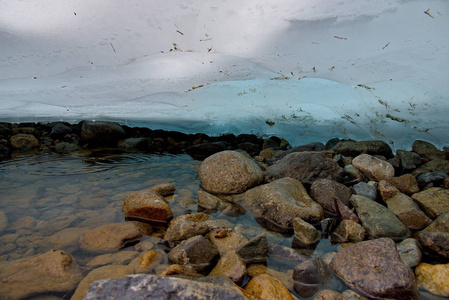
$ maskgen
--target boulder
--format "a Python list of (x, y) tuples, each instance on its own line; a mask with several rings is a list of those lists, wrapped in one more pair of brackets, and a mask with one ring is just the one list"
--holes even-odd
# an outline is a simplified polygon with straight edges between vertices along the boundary
[(65, 135), (70, 134), (74, 131), (72, 129), (68, 124), (60, 122), (56, 122), (58, 123), (54, 123), (49, 136), (53, 139), (60, 139), (64, 138)]
[(417, 180), (416, 179), (412, 174), (405, 174), (398, 177), (394, 177), (388, 181), (392, 184), (401, 192), (408, 195), (411, 195), (420, 191)]
[(206, 282), (200, 282), (186, 279), (170, 277), (161, 277), (153, 275), (143, 274), (138, 275), (132, 275), (116, 279), (101, 280), (93, 283), (90, 287), (85, 296), (85, 300), (122, 299), (169, 299), (174, 300), (197, 299), (218, 299), (243, 300), (247, 298), (239, 291), (234, 288), (229, 288), (224, 286)]
[(344, 248), (333, 257), (330, 266), (337, 276), (343, 280), (350, 288), (367, 297), (376, 299), (380, 298), (393, 299), (419, 299), (415, 278), (413, 273), (409, 267), (402, 262), (396, 248), (395, 244), (392, 239), (384, 238), (374, 240), (361, 242)]
[(190, 266), (196, 271), (201, 273), (210, 270), (215, 258), (219, 255), (218, 250), (213, 247), (203, 236), (199, 235), (182, 242), (170, 251), (168, 255), (169, 262), (172, 264), (177, 264), (185, 266)]
[(142, 235), (141, 229), (139, 227), (135, 222), (122, 222), (120, 223), (114, 223), (102, 225), (83, 233), (79, 239), (80, 247), (85, 251), (96, 253), (101, 253), (114, 252), (122, 248), (128, 244), (138, 241)]
[(244, 289), (245, 290), (245, 294), (249, 294), (251, 298), (256, 299), (272, 299), (295, 300), (294, 296), (290, 292), (279, 280), (268, 274), (261, 274), (252, 278), (247, 284)]
[(342, 184), (332, 180), (326, 179), (320, 179), (313, 182), (310, 188), (310, 196), (318, 203), (323, 207), (324, 211), (329, 212), (335, 214), (336, 212), (334, 209), (334, 201), (333, 196), (339, 199), (346, 205), (350, 204), (349, 199), (352, 193), (351, 189)]
[(82, 274), (77, 264), (69, 254), (62, 250), (52, 250), (45, 253), (14, 261), (6, 261), (0, 263), (0, 298), (5, 300), (12, 299), (20, 299), (28, 297), (32, 295), (41, 293), (64, 292), (70, 292), (75, 288), (82, 278)]
[(445, 297), (449, 297), (449, 264), (437, 264), (433, 265), (426, 263), (421, 263), (416, 267), (415, 272), (418, 282), (419, 287), (427, 290), (434, 294)]
[(121, 126), (116, 123), (104, 121), (83, 121), (81, 128), (81, 139), (87, 142), (90, 147), (99, 146), (116, 146), (118, 141), (125, 137), (125, 131)]
[(319, 179), (330, 179), (339, 182), (343, 181), (344, 171), (338, 164), (328, 157), (322, 152), (296, 152), (289, 154), (269, 167), (267, 170), (267, 181), (271, 182), (277, 179), (287, 177), (293, 178), (299, 180), (304, 184), (310, 184)]
[(428, 142), (420, 140), (416, 140), (412, 145), (412, 151), (427, 159), (427, 160), (438, 159), (445, 159), (445, 155), (444, 151), (439, 150), (432, 144)]
[(339, 141), (333, 146), (329, 148), (339, 154), (347, 156), (354, 157), (360, 154), (380, 155), (389, 158), (393, 157), (392, 151), (388, 144), (383, 141), (378, 140), (364, 141), (360, 141), (358, 142), (350, 140), (343, 140)]
[(366, 231), (368, 238), (373, 239), (384, 237), (403, 239), (410, 236), (410, 230), (398, 219), (396, 215), (387, 208), (382, 205), (362, 196), (353, 195), (350, 199), (356, 210), (362, 224)]
[(440, 171), (445, 173), (449, 173), (449, 161), (444, 159), (434, 159), (424, 164), (413, 171), (412, 174), (413, 176), (417, 177), (425, 173), (437, 171)]
[(422, 159), (420, 155), (418, 153), (409, 151), (401, 150), (397, 150), (396, 152), (398, 157), (400, 158), (400, 163), (401, 167), (405, 170), (413, 170), (417, 168), (422, 163)]
[(442, 171), (436, 171), (432, 172), (424, 173), (418, 176), (417, 180), (417, 184), (425, 189), (429, 187), (440, 187), (444, 186), (444, 180), (446, 180), (449, 176), (448, 174)]
[(313, 224), (319, 222), (323, 217), (323, 208), (311, 198), (300, 181), (292, 178), (285, 177), (264, 185), (259, 186), (251, 189), (242, 194), (234, 196), (232, 200), (243, 207), (248, 211), (251, 212), (258, 222), (269, 229), (280, 232), (291, 232), (293, 228), (293, 219), (299, 217), (305, 221)]
[(264, 179), (264, 174), (262, 170), (255, 161), (241, 153), (234, 151), (223, 151), (210, 156), (204, 160), (200, 166), (199, 175), (203, 187), (209, 192), (213, 194), (234, 194), (241, 193), (252, 187), (261, 183)]
[(437, 187), (433, 187), (418, 193), (413, 194), (411, 197), (419, 206), (426, 214), (428, 216), (432, 219), (434, 219), (448, 212), (449, 212), (449, 190)]
[(429, 225), (432, 221), (419, 207), (410, 197), (402, 193), (399, 193), (387, 200), (387, 205), (389, 210), (393, 212), (410, 230), (420, 230), (424, 228)]
[(389, 163), (376, 157), (366, 154), (361, 154), (353, 159), (352, 164), (361, 171), (371, 180), (379, 181), (382, 180), (388, 180), (393, 178), (395, 170), (393, 166)]

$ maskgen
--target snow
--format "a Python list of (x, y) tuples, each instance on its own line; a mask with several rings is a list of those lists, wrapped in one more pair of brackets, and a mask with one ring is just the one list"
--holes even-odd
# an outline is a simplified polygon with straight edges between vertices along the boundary
[(424, 139), (440, 147), (449, 145), (448, 94), (449, 40), (445, 32), (449, 26), (449, 2), (445, 0), (281, 0), (215, 1), (189, 0), (157, 1), (137, 0), (129, 2), (104, 0), (47, 0), (35, 1), (0, 1), (0, 121), (18, 122), (100, 120), (112, 120), (123, 124), (182, 131), (188, 133), (201, 132), (214, 135), (227, 132), (282, 136), (295, 145), (316, 141), (324, 142), (335, 137), (360, 140), (382, 139), (395, 148), (409, 149), (415, 139)]

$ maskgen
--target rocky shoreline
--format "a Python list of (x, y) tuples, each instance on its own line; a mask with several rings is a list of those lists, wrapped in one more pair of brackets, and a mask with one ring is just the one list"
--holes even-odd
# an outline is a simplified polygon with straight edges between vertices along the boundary
[[(0, 123), (0, 161), (29, 153), (54, 152), (66, 154), (76, 152), (95, 152), (105, 148), (123, 151), (185, 153), (202, 162), (198, 173), (201, 183), (195, 201), (200, 209), (186, 214), (174, 214), (170, 198), (180, 188), (166, 183), (127, 193), (122, 203), (123, 222), (107, 224), (79, 232), (76, 242), (83, 251), (98, 255), (98, 260), (112, 261), (84, 272), (67, 249), (52, 250), (45, 253), (0, 263), (0, 299), (19, 299), (43, 293), (73, 293), (72, 299), (134, 299), (138, 297), (154, 297), (176, 299), (292, 299), (298, 297), (320, 299), (420, 299), (419, 290), (449, 298), (449, 149), (439, 149), (425, 141), (412, 141), (411, 150), (397, 150), (394, 154), (389, 145), (381, 141), (357, 141), (333, 139), (324, 144), (318, 142), (291, 148), (287, 141), (277, 137), (263, 138), (251, 134), (211, 136), (123, 126), (110, 122), (83, 121), (76, 125), (60, 122), (32, 124)], [(210, 217), (216, 211), (231, 218), (247, 214), (256, 220), (264, 231), (294, 237), (290, 246), (269, 242), (266, 233), (249, 234), (231, 222)], [(279, 272), (266, 266), (269, 256), (292, 262), (297, 266), (286, 272)], [(310, 254), (324, 238), (339, 246), (338, 251), (319, 256)], [(0, 210), (0, 233), (7, 228), (7, 220)], [(119, 250), (133, 243), (136, 251)], [(29, 284), (35, 276), (42, 279), (39, 284)], [(334, 288), (345, 283), (347, 289)], [(127, 254), (129, 259), (118, 258)]]

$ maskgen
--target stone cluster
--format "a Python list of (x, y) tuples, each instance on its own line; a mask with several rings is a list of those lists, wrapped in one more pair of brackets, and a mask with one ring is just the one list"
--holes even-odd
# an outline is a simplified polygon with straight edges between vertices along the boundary
[[(323, 299), (419, 299), (419, 288), (437, 295), (449, 297), (449, 276), (449, 153), (423, 141), (414, 141), (411, 151), (399, 150), (394, 154), (389, 146), (381, 141), (332, 140), (324, 144), (316, 143), (290, 148), (287, 142), (275, 137), (264, 139), (250, 135), (212, 137), (125, 127), (114, 123), (85, 121), (75, 125), (60, 123), (31, 125), (27, 124), (0, 124), (0, 157), (6, 159), (18, 151), (84, 151), (98, 147), (118, 147), (124, 150), (163, 151), (184, 152), (201, 161), (198, 172), (201, 183), (197, 196), (198, 211), (175, 216), (169, 199), (179, 188), (167, 183), (128, 193), (124, 198), (122, 212), (127, 221), (115, 222), (77, 232), (80, 250), (99, 255), (85, 264), (87, 275), (66, 250), (54, 250), (19, 260), (0, 263), (0, 299), (26, 298), (41, 293), (73, 292), (72, 299), (131, 299), (135, 298), (192, 299), (293, 299), (297, 297)], [(264, 231), (251, 234), (226, 219), (210, 217), (217, 212), (232, 218), (247, 214), (263, 227)], [(323, 238), (340, 245), (338, 252), (309, 256)], [(293, 262), (297, 265), (289, 272), (280, 272), (265, 265), (270, 258)], [(291, 245), (287, 246), (268, 239), (265, 231), (293, 236)], [(41, 283), (20, 288), (31, 276), (42, 278)], [(8, 221), (0, 210), (0, 231), (8, 227)], [(120, 250), (133, 244), (135, 251)], [(347, 290), (342, 290), (340, 280), (345, 283)]]

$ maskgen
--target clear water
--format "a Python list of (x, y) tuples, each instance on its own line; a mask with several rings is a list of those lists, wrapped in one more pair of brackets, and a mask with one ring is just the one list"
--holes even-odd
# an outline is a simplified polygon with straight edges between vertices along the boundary
[[(187, 155), (181, 155), (133, 153), (119, 153), (111, 151), (102, 151), (93, 153), (63, 155), (51, 153), (18, 156), (11, 160), (0, 162), (0, 210), (6, 214), (9, 226), (0, 235), (0, 261), (13, 260), (45, 252), (55, 247), (66, 251), (72, 255), (79, 265), (83, 266), (96, 255), (82, 252), (79, 248), (77, 239), (58, 243), (52, 242), (50, 237), (63, 229), (72, 228), (83, 230), (109, 223), (125, 221), (121, 211), (124, 198), (131, 192), (164, 183), (172, 183), (177, 189), (174, 196), (168, 199), (175, 216), (202, 210), (195, 203), (185, 204), (186, 199), (196, 200), (196, 195), (200, 182), (197, 174), (200, 163)], [(231, 222), (249, 239), (262, 232), (266, 234), (269, 242), (291, 247), (292, 237), (267, 231), (263, 228), (247, 214), (236, 217), (229, 217), (217, 211), (208, 213), (215, 218), (225, 219)], [(298, 263), (271, 257), (267, 266), (290, 277), (292, 270)], [(336, 246), (331, 245), (328, 239), (322, 239), (316, 248), (307, 252), (314, 257), (323, 256), (326, 252), (336, 251)], [(342, 291), (347, 288), (336, 278), (326, 288)], [(424, 299), (438, 299), (426, 293), (422, 295)], [(301, 299), (309, 299), (298, 295), (292, 288), (291, 292)], [(62, 298), (71, 297), (69, 293)]]

